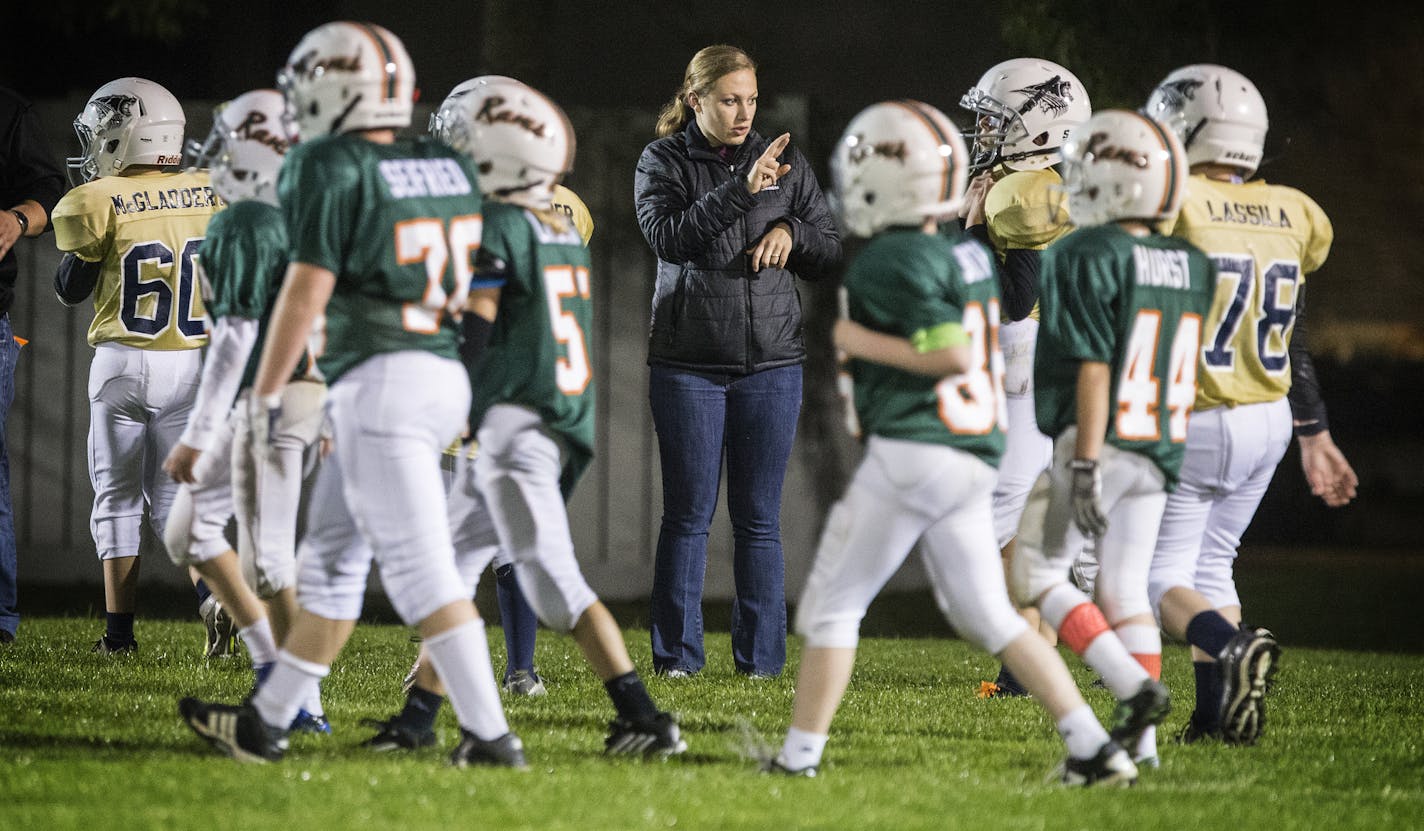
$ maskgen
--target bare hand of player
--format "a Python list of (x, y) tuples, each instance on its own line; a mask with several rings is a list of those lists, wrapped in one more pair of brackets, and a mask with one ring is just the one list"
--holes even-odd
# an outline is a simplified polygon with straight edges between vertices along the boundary
[(784, 133), (775, 139), (753, 165), (746, 178), (746, 184), (749, 192), (755, 194), (767, 187), (773, 185), (791, 169), (791, 165), (779, 163), (779, 157), (789, 144), (790, 133)]
[(789, 228), (785, 222), (779, 222), (760, 239), (757, 244), (745, 252), (751, 256), (751, 271), (758, 271), (764, 266), (786, 267), (792, 249), (793, 241)]
[(837, 350), (838, 363), (844, 364), (851, 358), (860, 356), (856, 346), (862, 333), (866, 331), (862, 325), (846, 318), (838, 318), (833, 325), (832, 336), (833, 344)]
[(174, 447), (162, 465), (163, 470), (179, 483), (192, 484), (196, 482), (194, 471), (197, 462), (203, 451), (179, 442)]
[(1299, 440), (1303, 470), (1313, 494), (1319, 497), (1330, 507), (1342, 507), (1354, 499), (1357, 494), (1358, 478), (1350, 465), (1332, 439), (1329, 432), (1325, 431), (1312, 436), (1301, 436)]
[(984, 224), (986, 220), (984, 209), (987, 194), (994, 183), (992, 175), (987, 171), (974, 177), (970, 182), (966, 190), (960, 214), (965, 218), (965, 228)]

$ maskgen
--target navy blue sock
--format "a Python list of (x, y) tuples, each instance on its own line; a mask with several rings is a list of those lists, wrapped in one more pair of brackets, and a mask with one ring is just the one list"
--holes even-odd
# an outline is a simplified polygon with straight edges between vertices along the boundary
[(651, 717), (657, 714), (657, 708), (635, 670), (605, 682), (605, 687), (620, 717), (627, 720), (637, 720)]
[(1029, 695), (1027, 691), (1008, 668), (1006, 665), (1001, 665), (998, 675), (995, 680), (995, 684), (999, 689), (1001, 693), (1013, 696), (1024, 696)]
[(124, 643), (134, 640), (134, 626), (135, 612), (106, 612), (106, 630), (105, 635), (111, 642)]
[(444, 700), (443, 696), (413, 685), (407, 695), (407, 700), (401, 713), (397, 716), (396, 721), (403, 725), (419, 731), (424, 731), (433, 729), (438, 712)]
[(1220, 700), (1222, 695), (1218, 664), (1210, 661), (1193, 663), (1195, 679), (1196, 703), (1192, 719), (1201, 730), (1208, 732), (1218, 729)]
[(1186, 638), (1188, 643), (1215, 657), (1221, 654), (1227, 643), (1238, 633), (1239, 629), (1215, 610), (1209, 610), (1197, 614), (1191, 620), (1186, 629)]
[(534, 612), (523, 595), (512, 564), (507, 564), (495, 569), (497, 597), (507, 653), (506, 680), (517, 670), (533, 671), (535, 646), (538, 621)]
[(204, 580), (200, 578), (193, 586), (197, 595), (198, 602), (200, 607), (212, 593)]

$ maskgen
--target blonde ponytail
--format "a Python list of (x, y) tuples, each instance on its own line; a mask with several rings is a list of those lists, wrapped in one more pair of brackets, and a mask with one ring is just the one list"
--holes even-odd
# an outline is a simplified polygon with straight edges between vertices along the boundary
[(687, 96), (692, 92), (704, 98), (720, 78), (732, 72), (747, 69), (755, 72), (756, 66), (748, 54), (734, 46), (720, 44), (703, 48), (696, 53), (688, 64), (682, 84), (677, 93), (669, 103), (662, 108), (657, 119), (655, 132), (658, 137), (666, 137), (682, 129), (693, 116), (693, 112), (687, 101)]

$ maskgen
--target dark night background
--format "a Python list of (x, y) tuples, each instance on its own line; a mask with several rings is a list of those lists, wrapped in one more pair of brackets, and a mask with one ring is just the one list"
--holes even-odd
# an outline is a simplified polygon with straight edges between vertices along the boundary
[[(1184, 63), (1216, 61), (1252, 77), (1269, 104), (1272, 125), (1262, 177), (1298, 187), (1315, 198), (1335, 222), (1336, 240), (1329, 263), (1309, 281), (1311, 335), (1336, 439), (1362, 477), (1358, 504), (1330, 512), (1307, 494), (1294, 450), (1288, 455), (1246, 541), (1263, 549), (1268, 570), (1303, 563), (1321, 604), (1340, 594), (1350, 575), (1379, 573), (1379, 586), (1359, 604), (1396, 610), (1375, 628), (1411, 630), (1386, 639), (1395, 648), (1424, 649), (1419, 612), (1424, 555), (1424, 284), (1418, 265), (1424, 252), (1424, 14), (1413, 4), (1080, 0), (995, 3), (907, 2), (655, 3), (495, 2), (215, 2), (208, 0), (53, 0), (0, 10), (0, 82), (71, 117), (94, 88), (116, 76), (139, 75), (164, 83), (180, 100), (214, 102), (272, 82), (274, 74), (304, 31), (331, 19), (364, 19), (384, 24), (403, 39), (415, 63), (424, 107), (434, 106), (459, 80), (489, 72), (516, 76), (551, 95), (568, 109), (580, 136), (580, 164), (569, 183), (588, 201), (599, 228), (593, 243), (596, 267), (606, 273), (641, 272), (615, 302), (631, 323), (645, 314), (651, 265), (633, 219), (630, 184), (637, 153), (652, 136), (653, 115), (679, 84), (686, 62), (699, 47), (720, 41), (738, 44), (758, 60), (763, 106), (759, 128), (788, 127), (823, 176), (829, 149), (850, 117), (877, 99), (912, 97), (931, 103), (966, 125), (957, 99), (991, 64), (1030, 54), (1057, 60), (1082, 78), (1096, 107), (1137, 107), (1165, 73)], [(834, 292), (812, 285), (803, 289), (812, 346), (802, 433), (818, 505), (836, 496), (854, 456), (833, 434), (838, 428), (825, 332), (834, 313)], [(641, 355), (632, 348), (610, 370), (641, 377)], [(207, 130), (207, 113), (188, 108), (190, 134)], [(65, 122), (45, 126), (67, 137)]]

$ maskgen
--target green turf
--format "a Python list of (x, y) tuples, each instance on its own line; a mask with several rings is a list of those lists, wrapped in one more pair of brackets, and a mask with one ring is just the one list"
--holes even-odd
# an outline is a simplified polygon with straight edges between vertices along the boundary
[[(443, 762), (457, 732), (449, 708), (440, 718), (441, 750), (376, 757), (355, 746), (370, 733), (358, 719), (389, 715), (400, 703), (399, 685), (415, 649), (399, 627), (363, 625), (324, 686), (335, 733), (329, 737), (296, 737), (284, 763), (244, 767), (214, 754), (177, 719), (176, 700), (186, 694), (236, 701), (252, 681), (245, 658), (209, 662), (198, 657), (202, 628), (193, 622), (141, 621), (137, 656), (108, 658), (88, 653), (100, 625), (90, 618), (26, 618), (20, 642), (0, 652), (0, 821), (4, 829), (367, 829), (839, 828), (1091, 829), (1408, 828), (1424, 823), (1424, 657), (1289, 648), (1269, 705), (1267, 734), (1256, 748), (1162, 744), (1163, 765), (1130, 791), (1070, 791), (1045, 781), (1062, 750), (1047, 717), (1029, 700), (978, 700), (974, 691), (996, 665), (958, 640), (873, 638), (864, 642), (857, 672), (837, 720), (819, 780), (791, 780), (761, 775), (741, 753), (746, 726), (774, 743), (788, 724), (794, 678), (755, 682), (732, 675), (726, 634), (707, 636), (712, 666), (693, 680), (649, 679), (650, 690), (663, 706), (681, 713), (691, 750), (666, 763), (606, 759), (600, 753), (610, 705), (568, 638), (540, 633), (538, 664), (551, 685), (547, 698), (506, 702), (509, 719), (525, 741), (531, 772), (447, 768)], [(1182, 700), (1164, 728), (1164, 739), (1181, 726), (1191, 705), (1191, 667), (1184, 649), (1168, 647), (1165, 679)], [(648, 667), (647, 633), (628, 632), (638, 666)], [(1102, 714), (1111, 706), (1105, 691), (1089, 689), (1088, 699)], [(492, 650), (502, 664), (502, 643), (492, 629)]]

